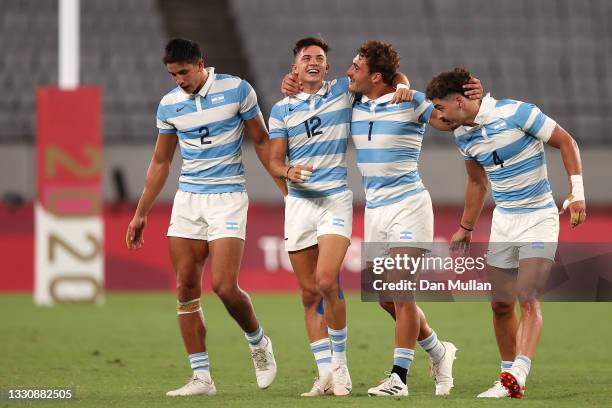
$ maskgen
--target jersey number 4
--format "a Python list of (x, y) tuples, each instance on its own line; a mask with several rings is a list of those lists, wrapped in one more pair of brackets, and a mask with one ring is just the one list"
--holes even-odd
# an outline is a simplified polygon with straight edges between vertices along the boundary
[(504, 160), (500, 158), (496, 150), (495, 152), (494, 150), (493, 155), (493, 161), (495, 165), (500, 165), (503, 169), (504, 165)]
[[(308, 120), (306, 120), (303, 122), (305, 126), (306, 133), (308, 138), (322, 134), (322, 131), (318, 130), (317, 130), (321, 124), (321, 120), (318, 116), (314, 116)], [(312, 125), (312, 128), (309, 126)]]

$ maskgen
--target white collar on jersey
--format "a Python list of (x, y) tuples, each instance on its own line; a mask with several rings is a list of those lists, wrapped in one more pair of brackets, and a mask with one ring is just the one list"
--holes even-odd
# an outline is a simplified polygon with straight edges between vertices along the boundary
[(301, 99), (299, 100), (305, 101), (309, 100), (313, 95), (319, 96), (323, 96), (324, 95), (328, 92), (329, 88), (329, 82), (323, 80), (323, 84), (321, 88), (314, 94), (310, 94), (305, 92), (301, 92), (295, 95), (294, 98)]
[[(205, 98), (213, 83), (215, 79), (215, 68), (213, 67), (207, 67), (205, 69), (208, 74), (207, 80), (200, 90), (197, 95), (201, 95), (200, 96)], [(196, 94), (190, 94), (181, 89), (181, 91), (188, 95), (191, 99), (195, 98)]]
[(480, 126), (484, 125), (488, 119), (490, 115), (494, 109), (496, 104), (496, 100), (488, 94), (483, 97), (478, 113), (474, 121), (476, 123)]
[(477, 124), (474, 126), (459, 126), (454, 132), (455, 136), (459, 136), (463, 134), (468, 133), (481, 127), (486, 124), (490, 117), (490, 116), (494, 109), (497, 101), (488, 93), (487, 95), (483, 97), (479, 110), (476, 116), (474, 122)]
[(396, 92), (390, 92), (392, 93), (385, 94), (373, 100), (369, 98), (365, 95), (362, 95), (361, 102), (363, 103), (367, 103), (371, 102), (375, 105), (386, 103), (391, 101), (395, 93)]

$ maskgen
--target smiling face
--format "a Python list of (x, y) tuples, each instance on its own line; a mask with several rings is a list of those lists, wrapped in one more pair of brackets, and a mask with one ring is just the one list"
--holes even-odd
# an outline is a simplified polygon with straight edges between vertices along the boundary
[(357, 55), (353, 60), (352, 64), (347, 71), (347, 75), (350, 79), (349, 86), (349, 92), (368, 94), (372, 88), (377, 77), (380, 77), (380, 73), (370, 74), (366, 58), (361, 55)]
[(203, 60), (199, 59), (195, 64), (182, 62), (180, 63), (170, 63), (166, 64), (166, 68), (178, 86), (179, 86), (186, 92), (192, 94), (198, 92), (205, 83), (204, 64)]
[(314, 45), (313, 45), (302, 48), (296, 56), (294, 64), (292, 66), (292, 73), (297, 74), (299, 81), (313, 85), (323, 84), (322, 83), (329, 69), (329, 65), (327, 62), (325, 51), (321, 47)]

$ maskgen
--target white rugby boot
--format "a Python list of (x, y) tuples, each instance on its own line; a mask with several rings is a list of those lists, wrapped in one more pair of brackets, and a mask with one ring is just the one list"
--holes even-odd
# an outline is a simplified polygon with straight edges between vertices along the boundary
[(389, 377), (381, 381), (379, 385), (375, 387), (368, 389), (368, 395), (371, 396), (396, 397), (401, 397), (409, 395), (408, 389), (406, 384), (404, 384), (400, 378), (396, 373), (392, 373)]
[(200, 378), (194, 374), (194, 375), (187, 384), (177, 389), (173, 390), (167, 392), (166, 395), (171, 397), (180, 396), (205, 395), (212, 396), (216, 395), (216, 388), (214, 383), (210, 377), (207, 379)]
[(257, 383), (260, 389), (264, 389), (268, 388), (274, 380), (277, 372), (277, 367), (274, 356), (272, 346), (272, 342), (268, 336), (264, 336), (259, 346), (253, 346), (249, 344), (254, 365)]
[(492, 387), (478, 395), (477, 398), (504, 398), (509, 397), (508, 391), (504, 387), (499, 380), (494, 383)]
[(507, 391), (510, 397), (513, 398), (521, 399), (524, 397), (526, 378), (527, 377), (518, 370), (510, 368), (510, 369), (503, 371), (500, 375), (500, 381), (502, 385)]
[(445, 354), (438, 362), (434, 362), (430, 357), (430, 363), (431, 373), (435, 380), (435, 395), (438, 396), (449, 395), (451, 390), (454, 386), (454, 381), (452, 373), (453, 366), (457, 349), (453, 343), (442, 341), (441, 343), (445, 349)]
[(352, 388), (352, 384), (348, 368), (346, 364), (337, 364), (332, 369), (332, 376), (333, 394), (337, 396), (347, 396), (351, 394)]
[(302, 397), (314, 397), (328, 395), (333, 395), (332, 374), (324, 377), (318, 377), (316, 378), (311, 390), (307, 392), (301, 394)]

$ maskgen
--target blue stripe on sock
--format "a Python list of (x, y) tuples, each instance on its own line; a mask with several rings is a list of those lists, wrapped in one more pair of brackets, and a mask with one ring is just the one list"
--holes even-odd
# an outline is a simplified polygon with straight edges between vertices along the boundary
[(423, 340), (419, 341), (418, 340), (418, 344), (425, 350), (428, 351), (432, 349), (436, 343), (438, 339), (437, 338), (437, 334), (432, 329), (432, 334), (428, 337)]
[(316, 363), (317, 365), (327, 363), (331, 363), (331, 357), (327, 357), (323, 358), (316, 360)]
[(259, 343), (262, 339), (264, 335), (263, 327), (259, 326), (258, 329), (250, 333), (245, 333), (247, 340), (251, 345), (255, 345)]
[(328, 333), (330, 337), (332, 345), (332, 350), (335, 352), (344, 352), (346, 347), (347, 333), (348, 331), (346, 327), (339, 330), (331, 329), (333, 328), (328, 328)]
[(414, 350), (405, 348), (394, 348), (394, 365), (407, 369), (409, 368), (414, 357)]
[(311, 346), (311, 349), (313, 353), (329, 350), (331, 349), (329, 342), (325, 343), (327, 344), (322, 344), (314, 346)]
[(202, 366), (191, 369), (194, 371), (209, 371), (209, 367), (207, 364), (206, 366)]
[(523, 355), (518, 355), (515, 360), (521, 360), (526, 363), (530, 368), (531, 365), (531, 360), (527, 357)]

